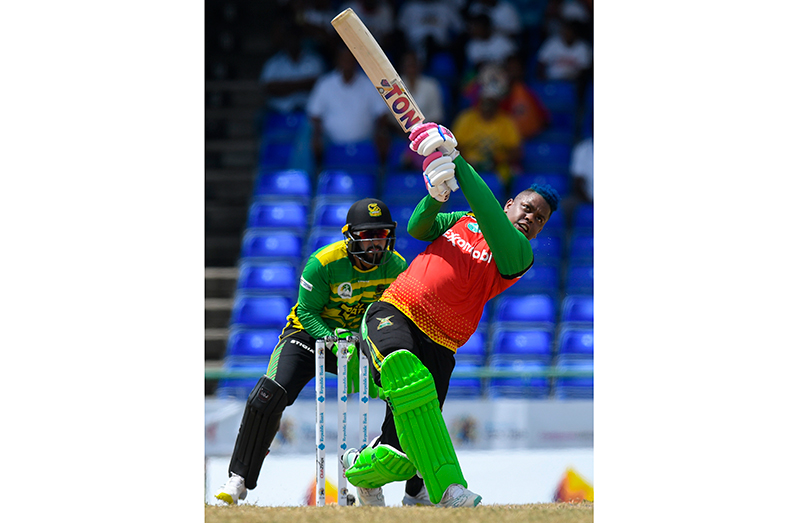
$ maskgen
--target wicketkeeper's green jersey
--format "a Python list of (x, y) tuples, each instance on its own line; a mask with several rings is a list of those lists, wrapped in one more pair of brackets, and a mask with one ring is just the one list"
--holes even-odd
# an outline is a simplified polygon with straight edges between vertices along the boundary
[(395, 251), (386, 263), (365, 271), (354, 266), (348, 256), (345, 241), (342, 240), (321, 248), (310, 256), (302, 272), (297, 303), (292, 309), (287, 319), (286, 329), (304, 329), (313, 337), (317, 339), (333, 334), (335, 328), (344, 328), (355, 332), (359, 330), (361, 319), (368, 305), (378, 300), (386, 289), (407, 266), (405, 259)]

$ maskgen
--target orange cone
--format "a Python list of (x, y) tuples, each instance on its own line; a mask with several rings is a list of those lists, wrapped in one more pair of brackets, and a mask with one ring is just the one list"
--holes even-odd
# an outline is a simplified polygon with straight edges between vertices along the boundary
[(559, 484), (554, 497), (554, 502), (569, 502), (594, 501), (594, 491), (592, 486), (572, 468), (568, 468)]

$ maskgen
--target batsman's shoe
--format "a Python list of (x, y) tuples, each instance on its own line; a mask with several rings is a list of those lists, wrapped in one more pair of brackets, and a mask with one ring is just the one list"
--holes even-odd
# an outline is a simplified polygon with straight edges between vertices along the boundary
[(437, 506), (445, 508), (467, 507), (470, 508), (478, 506), (481, 502), (482, 497), (470, 491), (461, 485), (457, 484), (452, 484), (446, 489), (440, 502)]
[(375, 488), (370, 488), (356, 487), (357, 506), (377, 506), (382, 507), (386, 507), (382, 489), (381, 487)]
[[(381, 487), (373, 488), (356, 487), (357, 506), (385, 506), (385, 501)], [(357, 459), (361, 451), (353, 447), (345, 451), (341, 458), (341, 463), (345, 471), (351, 467)]]
[(234, 473), (232, 473), (226, 484), (215, 496), (218, 499), (230, 505), (236, 505), (239, 500), (244, 500), (247, 494), (247, 490), (245, 486), (244, 478)]
[(430, 500), (428, 492), (424, 484), (421, 489), (415, 496), (412, 496), (407, 493), (406, 492), (402, 501), (402, 505), (407, 506), (432, 506), (433, 504)]

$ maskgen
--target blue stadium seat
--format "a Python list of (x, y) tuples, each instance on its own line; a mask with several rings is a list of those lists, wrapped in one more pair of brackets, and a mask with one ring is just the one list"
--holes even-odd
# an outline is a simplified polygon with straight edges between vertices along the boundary
[[(562, 377), (554, 379), (554, 396), (558, 399), (593, 399), (593, 376), (589, 377)], [(572, 372), (594, 372), (593, 360), (588, 360), (577, 361), (575, 360), (570, 360), (568, 361), (558, 362), (555, 368), (559, 371)]]
[(565, 292), (569, 294), (592, 294), (594, 283), (594, 269), (592, 264), (569, 264), (565, 276)]
[(573, 361), (592, 360), (594, 355), (594, 332), (592, 327), (572, 327), (566, 326), (557, 334), (556, 343), (557, 362)]
[(271, 231), (259, 229), (247, 229), (244, 234), (240, 256), (243, 260), (252, 261), (289, 261), (296, 264), (300, 263), (303, 255), (303, 237), (295, 233), (278, 231)]
[(427, 65), (424, 69), (426, 75), (430, 76), (436, 79), (443, 85), (450, 85), (459, 81), (459, 70), (457, 66), (456, 61), (452, 53), (447, 51), (439, 51), (431, 55), (427, 61)]
[(573, 226), (574, 230), (582, 232), (592, 232), (594, 227), (594, 210), (592, 204), (581, 204), (574, 210)]
[(277, 343), (282, 329), (232, 329), (228, 338), (225, 358), (236, 358), (242, 361), (246, 358), (257, 358), (262, 361), (268, 359)]
[[(506, 203), (505, 190), (503, 183), (497, 174), (493, 172), (481, 172), (480, 175), (483, 180), (486, 183), (502, 206)], [(467, 210), (472, 209), (461, 190), (457, 190), (450, 195), (450, 199), (445, 203), (442, 209), (443, 212), (449, 212)]]
[(253, 198), (262, 201), (279, 201), (296, 200), (307, 205), (310, 201), (313, 190), (310, 176), (307, 171), (295, 169), (274, 171), (261, 169), (257, 177), (253, 193)]
[(376, 175), (376, 170), (379, 166), (379, 160), (376, 148), (372, 141), (364, 141), (360, 142), (347, 144), (328, 144), (325, 148), (323, 162), (323, 168), (328, 169), (350, 168), (351, 167), (364, 170), (368, 169), (373, 170)]
[(511, 182), (511, 196), (513, 197), (522, 191), (530, 187), (532, 183), (543, 184), (549, 184), (558, 192), (561, 197), (564, 197), (570, 193), (570, 180), (568, 175), (561, 172), (525, 172), (514, 177)]
[[(258, 382), (259, 377), (254, 377), (250, 378), (229, 378), (221, 379), (218, 384), (215, 395), (220, 398), (235, 398), (241, 400), (246, 400), (252, 390)], [(260, 361), (239, 361), (232, 359), (229, 361), (225, 361), (222, 366), (223, 370), (258, 373), (262, 375), (266, 372), (268, 365), (268, 359), (264, 359)]]
[(415, 209), (417, 202), (411, 203), (392, 204), (385, 200), (383, 200), (389, 207), (393, 220), (397, 222), (397, 234), (407, 234), (407, 224)]
[(237, 291), (252, 294), (258, 293), (263, 294), (279, 294), (292, 298), (297, 295), (298, 277), (298, 271), (295, 264), (288, 262), (254, 263), (244, 262), (239, 265), (239, 275), (237, 283)]
[(260, 169), (278, 170), (290, 168), (289, 167), (294, 148), (294, 144), (290, 142), (271, 142), (263, 140), (261, 145), (259, 155), (258, 165)]
[(429, 243), (421, 240), (418, 240), (405, 233), (406, 234), (397, 234), (397, 237), (394, 248), (407, 262), (409, 265), (415, 257), (426, 249)]
[(572, 263), (585, 265), (592, 264), (593, 260), (594, 242), (594, 237), (592, 233), (580, 233), (576, 232), (571, 235), (569, 242), (568, 257), (569, 262)]
[(553, 335), (552, 331), (548, 329), (529, 327), (531, 328), (494, 328), (491, 337), (491, 357), (499, 359), (521, 359), (538, 361), (548, 364), (551, 360), (552, 355)]
[(394, 171), (386, 173), (382, 190), (381, 198), (391, 209), (393, 216), (395, 205), (411, 205), (414, 207), (427, 193), (421, 173), (413, 171)]
[[(482, 392), (481, 387), (481, 378), (477, 377), (458, 377), (459, 373), (479, 370), (483, 367), (476, 362), (467, 360), (462, 361), (458, 358), (452, 377), (450, 378), (447, 398), (456, 397), (476, 397), (480, 396)], [(460, 351), (458, 349), (458, 357)]]
[(346, 218), (349, 210), (352, 205), (358, 199), (340, 200), (335, 199), (331, 200), (326, 198), (318, 197), (313, 204), (312, 221), (313, 228), (321, 227), (336, 228), (340, 231), (342, 227), (346, 224)]
[(528, 171), (536, 171), (549, 170), (562, 173), (567, 175), (569, 169), (571, 157), (571, 145), (567, 143), (553, 142), (546, 142), (539, 140), (530, 140), (523, 143), (523, 166)]
[(314, 252), (322, 247), (338, 241), (345, 240), (340, 228), (326, 227), (314, 229), (310, 234), (306, 242), (306, 248), (304, 253), (304, 257), (307, 258)]
[(532, 90), (536, 93), (541, 101), (550, 112), (576, 110), (578, 106), (578, 101), (577, 90), (575, 82), (566, 80), (548, 80), (546, 81), (534, 81), (531, 85)]
[(264, 123), (261, 135), (263, 139), (272, 142), (289, 142), (295, 139), (307, 121), (307, 114), (303, 111), (293, 111), (288, 113), (284, 113), (276, 111), (270, 111), (264, 119)]
[(237, 296), (234, 301), (230, 323), (231, 327), (248, 328), (283, 328), (287, 317), (295, 302), (284, 296)]
[(536, 294), (532, 295), (500, 295), (497, 299), (493, 320), (493, 325), (497, 328), (507, 328), (511, 326), (526, 326), (553, 330), (557, 319), (557, 309), (554, 297), (546, 294)]
[(561, 313), (560, 320), (564, 326), (580, 324), (584, 326), (592, 326), (594, 319), (594, 297), (591, 295), (567, 295), (563, 300), (561, 306)]
[[(498, 377), (489, 379), (488, 394), (491, 398), (500, 397), (537, 398), (547, 398), (550, 393), (549, 379), (545, 377)], [(494, 359), (490, 362), (490, 369), (505, 372), (511, 371), (516, 372), (538, 373), (547, 371), (549, 367), (544, 362), (516, 359)]]
[(550, 122), (549, 126), (535, 138), (540, 140), (570, 144), (574, 138), (577, 126), (577, 119), (575, 109), (568, 110), (550, 111)]
[(547, 294), (555, 298), (559, 296), (560, 288), (560, 270), (559, 266), (545, 265), (538, 265), (536, 262), (519, 281), (505, 291), (505, 294)]
[(308, 206), (295, 202), (278, 203), (280, 202), (253, 202), (250, 206), (248, 214), (247, 228), (275, 228), (301, 235), (304, 235), (307, 228), (308, 216)]
[(470, 362), (481, 366), (485, 361), (487, 353), (487, 338), (486, 333), (479, 328), (469, 339), (466, 343), (457, 350), (456, 357), (458, 367), (461, 362)]
[(317, 195), (328, 199), (337, 198), (349, 200), (358, 200), (369, 197), (375, 197), (376, 193), (376, 175), (357, 172), (351, 172), (344, 170), (325, 170), (320, 173), (317, 185)]
[(411, 170), (420, 175), (423, 159), (407, 147), (409, 143), (406, 136), (405, 137), (395, 138), (390, 142), (385, 168), (392, 170)]
[(548, 224), (539, 235), (534, 239), (530, 240), (534, 256), (534, 263), (536, 266), (545, 265), (555, 265), (560, 263), (563, 258), (563, 242), (562, 237), (553, 230), (554, 234), (549, 234)]

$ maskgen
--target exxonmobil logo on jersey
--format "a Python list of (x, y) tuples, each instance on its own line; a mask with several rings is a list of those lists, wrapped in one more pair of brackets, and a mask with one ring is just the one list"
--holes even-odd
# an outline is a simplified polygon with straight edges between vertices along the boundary
[(492, 259), (492, 254), (489, 249), (479, 250), (481, 249), (475, 249), (474, 246), (450, 229), (445, 232), (443, 236), (453, 245), (461, 249), (464, 253), (470, 255), (474, 260), (490, 263)]

